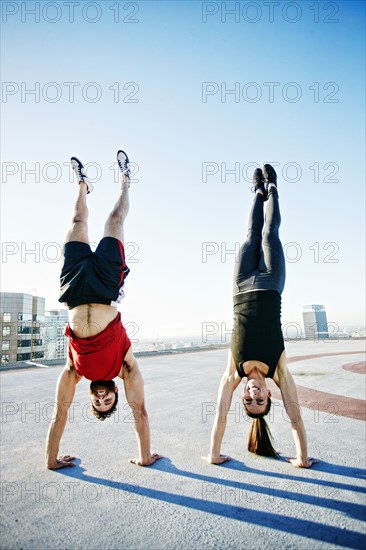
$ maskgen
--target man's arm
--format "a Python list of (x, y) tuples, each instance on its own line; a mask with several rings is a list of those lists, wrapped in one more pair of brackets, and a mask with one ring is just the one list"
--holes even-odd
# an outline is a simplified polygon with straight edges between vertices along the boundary
[(296, 385), (292, 376), (287, 367), (285, 352), (280, 360), (277, 370), (278, 380), (276, 376), (274, 380), (280, 389), (286, 412), (291, 422), (291, 427), (296, 449), (296, 457), (287, 460), (297, 467), (309, 468), (312, 464), (317, 462), (317, 460), (308, 458), (307, 445), (307, 439), (298, 398)]
[(162, 457), (155, 453), (151, 455), (150, 446), (150, 433), (148, 415), (145, 407), (144, 394), (144, 384), (142, 375), (131, 349), (126, 354), (123, 367), (123, 377), (126, 396), (128, 402), (132, 410), (135, 423), (135, 430), (138, 444), (139, 458), (128, 460), (132, 463), (142, 466), (149, 466)]
[(227, 415), (230, 408), (233, 394), (240, 382), (240, 379), (236, 372), (235, 366), (232, 360), (231, 353), (229, 353), (229, 360), (228, 365), (221, 380), (218, 394), (217, 409), (211, 436), (210, 454), (206, 457), (202, 457), (210, 463), (215, 464), (220, 464), (230, 459), (230, 457), (220, 454), (221, 446), (226, 427), (227, 419)]
[(53, 413), (52, 421), (48, 433), (46, 448), (46, 466), (50, 469), (57, 469), (69, 466), (75, 466), (72, 461), (75, 457), (69, 455), (59, 456), (58, 455), (60, 441), (66, 424), (68, 411), (74, 396), (76, 384), (81, 378), (76, 372), (72, 366), (68, 361), (66, 366), (60, 375), (58, 379), (56, 390), (56, 402)]

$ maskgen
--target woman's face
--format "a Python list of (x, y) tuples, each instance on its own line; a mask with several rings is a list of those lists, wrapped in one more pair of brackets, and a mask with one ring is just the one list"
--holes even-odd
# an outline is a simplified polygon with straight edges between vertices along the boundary
[(270, 397), (271, 393), (266, 387), (266, 383), (256, 379), (250, 379), (246, 384), (244, 390), (243, 402), (250, 413), (255, 414), (260, 414), (264, 413), (267, 407), (268, 401), (268, 397)]

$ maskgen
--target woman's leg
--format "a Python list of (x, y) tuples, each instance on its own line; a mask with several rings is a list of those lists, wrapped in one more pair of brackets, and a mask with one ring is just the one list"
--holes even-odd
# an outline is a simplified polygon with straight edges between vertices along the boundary
[[(276, 174), (273, 168), (268, 165), (264, 165), (271, 168), (273, 172), (268, 168), (269, 175), (266, 179), (268, 184), (268, 200), (266, 214), (266, 220), (263, 235), (262, 245), (263, 253), (259, 265), (260, 271), (270, 274), (277, 288), (281, 294), (285, 281), (285, 259), (282, 244), (279, 235), (279, 230), (281, 222), (278, 193), (277, 190)], [(267, 174), (266, 169), (264, 169), (265, 178)], [(275, 185), (270, 185), (271, 182)]]
[(242, 245), (237, 256), (234, 271), (234, 293), (239, 291), (236, 286), (255, 270), (258, 269), (259, 260), (261, 255), (262, 236), (262, 232), (264, 221), (263, 204), (265, 199), (264, 192), (264, 187), (262, 190), (262, 185), (258, 185), (258, 181), (262, 182), (262, 171), (257, 168), (253, 178), (256, 190), (256, 193), (249, 218), (247, 239)]

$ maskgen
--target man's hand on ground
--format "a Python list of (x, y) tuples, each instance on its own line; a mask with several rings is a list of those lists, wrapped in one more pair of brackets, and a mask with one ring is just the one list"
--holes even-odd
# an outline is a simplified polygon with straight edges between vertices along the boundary
[(131, 458), (130, 457), (129, 462), (139, 466), (149, 466), (151, 465), (158, 460), (162, 458), (163, 458), (163, 456), (156, 453), (153, 453), (150, 458), (151, 459), (145, 460), (143, 460), (139, 458)]
[(67, 455), (63, 455), (56, 458), (58, 459), (53, 463), (47, 464), (47, 468), (52, 470), (59, 469), (65, 467), (71, 467), (76, 465), (71, 461), (75, 459), (75, 457), (73, 456)]
[(214, 457), (210, 455), (201, 457), (204, 460), (211, 464), (215, 464), (218, 465), (230, 460), (231, 460), (231, 457), (224, 455), (220, 454), (218, 457)]
[(309, 468), (314, 464), (319, 462), (319, 460), (314, 458), (309, 458), (305, 461), (301, 460), (297, 458), (285, 458), (286, 461), (291, 463), (292, 464), (296, 467), (303, 468)]

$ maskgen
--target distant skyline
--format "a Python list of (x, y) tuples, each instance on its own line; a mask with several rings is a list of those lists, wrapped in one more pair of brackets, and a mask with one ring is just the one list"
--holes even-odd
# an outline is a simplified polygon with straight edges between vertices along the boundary
[(248, 216), (253, 198), (250, 180), (255, 167), (269, 161), (277, 167), (282, 218), (281, 235), (286, 257), (287, 277), (282, 306), (282, 324), (302, 323), (302, 307), (306, 304), (325, 304), (329, 323), (364, 326), (365, 234), (365, 97), (365, 57), (364, 2), (281, 2), (273, 4), (240, 2), (154, 1), (143, 2), (80, 2), (72, 8), (65, 3), (18, 2), (2, 3), (2, 83), (1, 291), (26, 292), (46, 297), (46, 309), (63, 308), (57, 300), (60, 255), (76, 192), (68, 160), (74, 154), (85, 163), (96, 190), (89, 196), (91, 242), (96, 243), (102, 236), (104, 222), (117, 194), (116, 150), (126, 149), (135, 168), (131, 190), (131, 207), (125, 228), (127, 261), (130, 268), (120, 309), (124, 323), (135, 323), (139, 339), (201, 334), (205, 323), (216, 324), (221, 332), (230, 329), (232, 321), (232, 276), (236, 251), (245, 237)]

